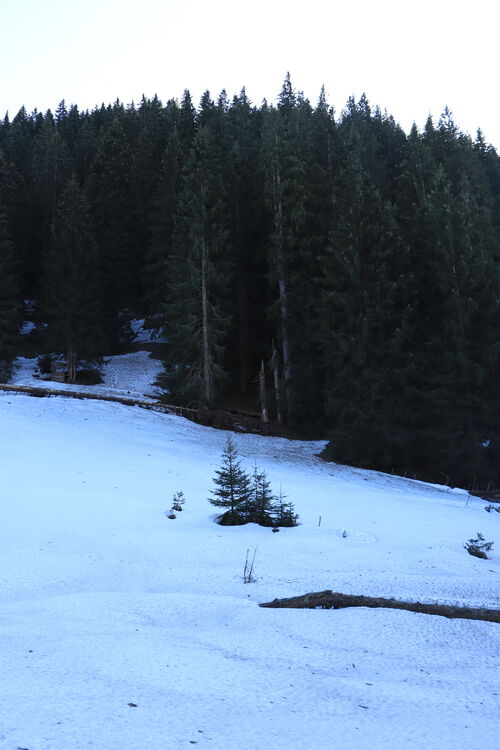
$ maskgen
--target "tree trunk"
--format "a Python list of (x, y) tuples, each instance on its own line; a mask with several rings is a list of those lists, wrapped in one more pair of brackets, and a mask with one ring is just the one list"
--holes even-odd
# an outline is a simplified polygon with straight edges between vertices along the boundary
[(274, 216), (277, 266), (279, 298), (280, 322), (283, 364), (283, 373), (285, 385), (286, 407), (288, 415), (292, 414), (293, 406), (291, 388), (291, 377), (290, 354), (288, 327), (288, 310), (284, 237), (284, 224), (282, 198), (281, 175), (277, 157), (276, 157), (274, 173)]
[(213, 390), (212, 365), (210, 353), (209, 332), (208, 296), (207, 287), (207, 256), (208, 252), (206, 239), (203, 235), (201, 242), (202, 242), (201, 264), (201, 295), (202, 317), (202, 341), (203, 363), (203, 391), (207, 407), (213, 400)]
[(247, 393), (248, 383), (248, 370), (249, 348), (248, 325), (248, 301), (247, 288), (246, 269), (241, 265), (238, 274), (238, 295), (239, 327), (239, 353), (240, 375), (240, 390), (242, 394)]
[(67, 351), (67, 381), (72, 384), (76, 383), (77, 359), (76, 353), (71, 345), (69, 345)]
[(271, 359), (269, 363), (273, 373), (274, 387), (275, 391), (276, 413), (276, 417), (278, 424), (282, 425), (282, 409), (281, 404), (282, 400), (281, 383), (279, 373), (279, 360), (278, 353), (275, 347), (274, 340), (272, 346), (273, 350)]
[(243, 395), (248, 391), (249, 372), (249, 343), (248, 310), (247, 271), (246, 262), (246, 253), (241, 235), (240, 216), (240, 208), (237, 202), (236, 209), (236, 237), (240, 247), (238, 254), (239, 260), (237, 271), (238, 316), (239, 350), (239, 369), (240, 391)]
[(266, 386), (265, 375), (265, 369), (264, 362), (262, 359), (259, 375), (259, 391), (261, 410), (261, 420), (264, 424), (269, 422), (267, 400)]

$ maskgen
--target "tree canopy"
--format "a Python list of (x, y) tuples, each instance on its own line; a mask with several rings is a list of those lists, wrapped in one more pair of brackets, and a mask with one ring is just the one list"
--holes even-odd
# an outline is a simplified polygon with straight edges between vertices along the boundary
[(500, 372), (500, 158), (479, 131), (475, 139), (461, 132), (449, 111), (406, 135), (390, 115), (371, 105), (366, 96), (350, 100), (337, 116), (321, 91), (316, 105), (295, 90), (288, 74), (274, 103), (251, 104), (244, 89), (230, 101), (225, 91), (215, 100), (205, 91), (198, 108), (187, 90), (180, 101), (143, 98), (138, 105), (109, 104), (85, 112), (61, 102), (55, 114), (21, 111), (11, 120), (0, 121), (0, 287), (0, 356), (11, 362), (13, 324), (22, 299), (36, 299), (45, 346), (81, 357), (108, 354), (123, 346), (129, 316), (148, 316), (167, 338), (164, 384), (169, 401), (212, 408), (231, 400), (255, 410), (257, 402), (257, 374), (265, 362), (271, 418), (278, 414), (303, 434), (330, 438), (326, 454), (336, 461), (466, 485), (500, 483)]

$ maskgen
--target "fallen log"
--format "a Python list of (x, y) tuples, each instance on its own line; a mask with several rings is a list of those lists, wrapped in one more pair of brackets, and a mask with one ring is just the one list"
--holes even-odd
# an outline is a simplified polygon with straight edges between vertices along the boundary
[(312, 592), (289, 598), (274, 599), (273, 601), (259, 604), (260, 607), (277, 608), (337, 609), (352, 607), (386, 608), (410, 611), (425, 614), (438, 615), (450, 618), (457, 618), (479, 620), (500, 623), (500, 609), (483, 609), (448, 605), (430, 604), (418, 602), (409, 602), (391, 599), (358, 595), (349, 595), (326, 590), (321, 592)]
[(260, 415), (250, 412), (238, 412), (234, 410), (211, 410), (203, 408), (194, 408), (168, 404), (161, 401), (144, 400), (139, 398), (104, 394), (86, 391), (59, 389), (50, 387), (26, 386), (0, 383), (0, 391), (26, 394), (32, 397), (50, 397), (54, 396), (67, 398), (104, 401), (129, 406), (135, 406), (145, 409), (184, 417), (196, 423), (223, 429), (233, 429), (236, 416), (241, 415), (245, 418), (253, 414)]
[(48, 387), (28, 386), (24, 386), (8, 384), (0, 384), (0, 391), (20, 393), (35, 397), (47, 397), (56, 396), (76, 399), (95, 400), (103, 401), (131, 406), (136, 406), (147, 409), (161, 411), (180, 415), (180, 416), (197, 414), (197, 410), (190, 408), (167, 404), (159, 401), (146, 400), (132, 397), (119, 396), (83, 391), (56, 389)]

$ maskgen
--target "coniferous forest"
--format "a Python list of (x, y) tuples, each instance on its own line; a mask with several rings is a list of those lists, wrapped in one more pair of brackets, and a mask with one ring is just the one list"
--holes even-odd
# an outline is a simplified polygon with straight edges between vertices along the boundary
[(163, 384), (169, 402), (215, 407), (236, 394), (258, 408), (258, 372), (265, 380), (270, 415), (308, 435), (330, 439), (325, 455), (339, 462), (466, 486), (500, 485), (500, 158), (479, 132), (474, 140), (461, 132), (447, 109), (436, 124), (430, 118), (421, 133), (415, 126), (407, 136), (390, 115), (370, 106), (366, 97), (349, 100), (341, 114), (331, 110), (322, 91), (316, 105), (294, 90), (288, 75), (275, 104), (252, 105), (243, 90), (230, 101), (224, 92), (214, 101), (207, 91), (196, 105), (187, 90), (180, 101), (143, 98), (139, 105), (116, 103), (82, 112), (61, 102), (55, 114), (24, 111), (0, 122), (0, 379), (7, 380), (19, 343), (18, 334), (24, 300), (34, 300), (43, 351), (64, 353), (70, 375), (80, 361), (94, 361), (125, 346), (130, 317), (147, 317), (167, 338)]

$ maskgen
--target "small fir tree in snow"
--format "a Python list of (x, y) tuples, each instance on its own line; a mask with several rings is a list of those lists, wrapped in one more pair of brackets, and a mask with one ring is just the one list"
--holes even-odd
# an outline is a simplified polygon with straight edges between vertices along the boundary
[(178, 512), (183, 510), (183, 506), (185, 502), (185, 498), (183, 492), (179, 491), (174, 494), (172, 502), (172, 510)]
[(231, 525), (245, 522), (244, 510), (248, 502), (251, 491), (250, 480), (248, 476), (241, 467), (236, 444), (231, 435), (229, 435), (223, 451), (221, 468), (216, 471), (213, 481), (216, 488), (212, 491), (213, 497), (208, 499), (214, 506), (227, 509), (219, 522), (227, 525)]
[(470, 555), (480, 558), (484, 559), (488, 559), (486, 552), (491, 550), (493, 546), (494, 542), (486, 542), (483, 534), (477, 531), (477, 538), (471, 538), (463, 545)]
[(271, 489), (271, 485), (264, 470), (260, 471), (259, 470), (256, 462), (251, 480), (250, 493), (245, 509), (245, 513), (248, 521), (256, 523), (263, 526), (274, 526), (272, 516), (276, 499), (272, 493)]
[(298, 526), (298, 514), (295, 513), (294, 506), (292, 502), (286, 500), (286, 496), (282, 492), (281, 486), (280, 488), (280, 492), (274, 508), (274, 522), (275, 526), (289, 527)]

